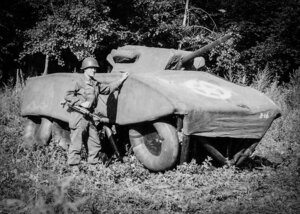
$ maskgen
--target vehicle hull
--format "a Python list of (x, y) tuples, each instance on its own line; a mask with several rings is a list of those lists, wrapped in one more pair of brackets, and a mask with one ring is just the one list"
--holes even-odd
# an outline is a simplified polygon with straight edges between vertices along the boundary
[[(204, 72), (188, 71), (169, 71), (148, 73), (132, 74), (126, 81), (120, 91), (106, 96), (103, 95), (99, 96), (98, 105), (95, 111), (100, 112), (114, 123), (121, 125), (127, 125), (156, 120), (169, 115), (183, 115), (183, 132), (187, 135), (193, 135), (213, 137), (253, 138), (260, 139), (269, 127), (274, 119), (280, 115), (280, 110), (267, 96), (256, 90), (251, 88), (237, 85), (215, 76)], [(69, 120), (69, 112), (60, 104), (64, 99), (66, 92), (73, 89), (76, 81), (83, 74), (73, 74), (61, 73), (38, 77), (29, 79), (23, 93), (21, 112), (23, 116), (41, 116), (53, 118), (66, 122)], [(109, 74), (97, 74), (96, 79), (108, 83), (120, 78), (122, 74), (113, 73)]]

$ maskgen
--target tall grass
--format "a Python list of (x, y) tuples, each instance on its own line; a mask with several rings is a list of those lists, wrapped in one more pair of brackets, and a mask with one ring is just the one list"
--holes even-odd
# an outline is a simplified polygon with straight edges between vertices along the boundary
[[(259, 152), (271, 160), (279, 162), (297, 162), (297, 158), (300, 157), (300, 88), (300, 69), (297, 69), (291, 77), (291, 81), (287, 84), (279, 85), (277, 81), (272, 81), (268, 78), (262, 84), (260, 78), (254, 85), (259, 88), (263, 91), (281, 108), (282, 116), (274, 122), (266, 134), (261, 143), (257, 151)], [(268, 74), (259, 74), (263, 77), (270, 77)], [(264, 83), (268, 81), (268, 84)], [(266, 73), (269, 71), (265, 70)]]
[[(32, 150), (27, 150), (22, 147), (22, 126), (24, 119), (20, 117), (20, 93), (11, 87), (4, 88), (0, 94), (0, 192), (0, 213), (300, 213), (299, 199), (300, 187), (299, 171), (300, 96), (300, 75), (298, 69), (289, 84), (279, 86), (276, 82), (264, 80), (257, 81), (253, 86), (262, 90), (279, 105), (282, 110), (282, 117), (276, 120), (266, 134), (254, 155), (261, 158), (261, 164), (255, 167), (241, 170), (234, 167), (213, 168), (209, 158), (201, 165), (197, 165), (195, 161), (179, 166), (175, 169), (162, 173), (151, 173), (140, 164), (134, 156), (130, 156), (124, 163), (114, 162), (107, 168), (100, 164), (91, 169), (84, 163), (81, 168), (81, 172), (77, 177), (73, 177), (66, 163), (66, 154), (52, 141), (49, 147)], [(265, 163), (263, 159), (269, 160)], [(273, 164), (269, 165), (270, 160)]]

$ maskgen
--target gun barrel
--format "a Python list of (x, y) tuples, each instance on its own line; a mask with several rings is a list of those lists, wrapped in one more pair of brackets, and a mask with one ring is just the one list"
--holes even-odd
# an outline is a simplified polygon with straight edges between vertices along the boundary
[(226, 41), (232, 37), (232, 34), (230, 33), (222, 37), (211, 43), (206, 45), (198, 50), (182, 58), (181, 63), (184, 64), (188, 62), (196, 57), (203, 55), (205, 53), (215, 47)]

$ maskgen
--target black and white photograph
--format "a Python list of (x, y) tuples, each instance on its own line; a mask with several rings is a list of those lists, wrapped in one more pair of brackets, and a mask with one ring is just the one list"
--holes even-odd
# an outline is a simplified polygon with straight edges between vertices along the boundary
[(1, 0), (0, 5), (0, 214), (82, 214), (154, 214), (209, 213), (290, 214), (300, 214), (300, 0), (210, 0)]

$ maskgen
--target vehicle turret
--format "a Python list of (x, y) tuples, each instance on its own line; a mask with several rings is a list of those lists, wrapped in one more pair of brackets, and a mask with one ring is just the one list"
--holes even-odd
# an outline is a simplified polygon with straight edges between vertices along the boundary
[[(151, 47), (132, 45), (128, 45), (114, 49), (111, 52), (107, 57), (108, 62), (113, 66), (112, 72), (128, 71), (129, 73), (152, 72), (158, 70), (196, 70), (199, 68), (199, 64), (203, 66), (204, 58), (199, 59), (201, 56), (215, 47), (228, 40), (232, 35), (227, 33), (226, 35), (207, 45), (193, 52), (189, 51), (174, 49)], [(198, 65), (194, 65), (196, 61), (198, 61)]]

